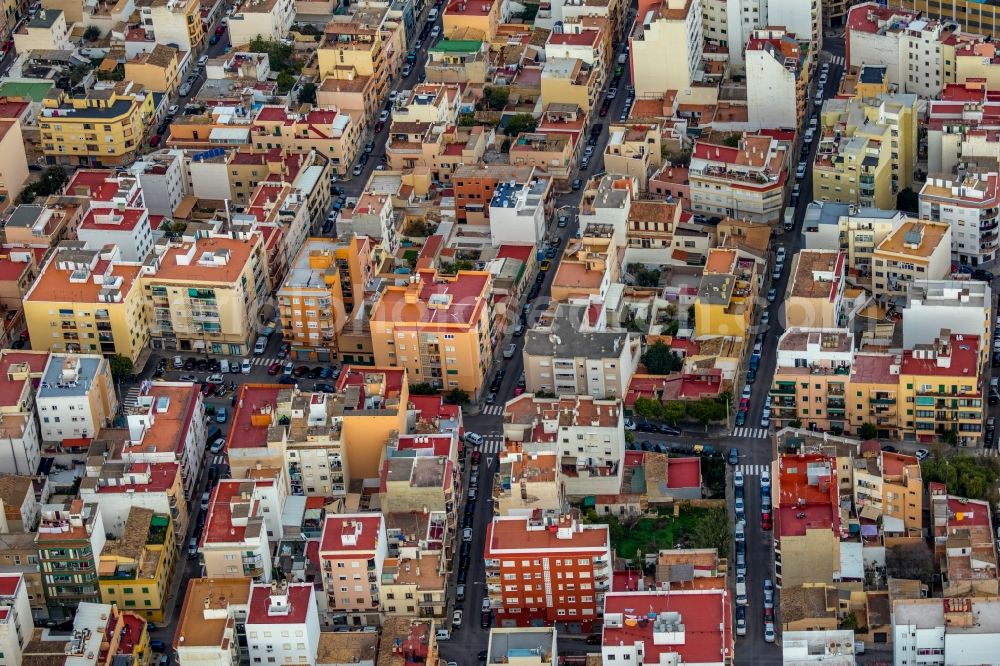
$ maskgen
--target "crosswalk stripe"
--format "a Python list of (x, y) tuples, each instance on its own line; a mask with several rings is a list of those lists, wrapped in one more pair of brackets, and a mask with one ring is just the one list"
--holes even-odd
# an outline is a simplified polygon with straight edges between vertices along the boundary
[(758, 439), (769, 439), (769, 432), (767, 428), (758, 428), (742, 426), (740, 427), (734, 428), (732, 436), (736, 437)]
[(761, 476), (766, 465), (762, 464), (741, 464), (736, 468), (746, 476)]
[(484, 415), (489, 415), (493, 416), (502, 415), (504, 409), (503, 405), (488, 405), (484, 407), (483, 412)]

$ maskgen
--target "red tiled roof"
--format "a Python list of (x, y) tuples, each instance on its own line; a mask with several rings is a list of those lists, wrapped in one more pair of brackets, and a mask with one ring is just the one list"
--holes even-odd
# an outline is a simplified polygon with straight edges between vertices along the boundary
[[(900, 372), (904, 374), (931, 376), (936, 375), (950, 377), (967, 376), (971, 382), (975, 383), (977, 377), (979, 337), (972, 335), (951, 335), (948, 347), (950, 349), (951, 359), (948, 367), (941, 366), (937, 358), (914, 358), (914, 350), (904, 350)], [(972, 392), (977, 392), (975, 386)]]
[(289, 612), (270, 614), (269, 609), (271, 605), (271, 585), (256, 585), (252, 588), (246, 624), (262, 625), (273, 624), (304, 624), (312, 604), (313, 586), (307, 583), (290, 583), (287, 588), (288, 606)]
[(262, 409), (270, 408), (273, 416), (280, 387), (280, 385), (243, 384), (240, 389), (239, 397), (226, 443), (230, 449), (239, 448), (258, 448), (266, 445), (267, 437), (267, 432), (271, 419), (262, 415)]
[(0, 596), (6, 596), (8, 597), (14, 595), (22, 577), (22, 574), (8, 574), (0, 574)]
[[(346, 553), (359, 557), (367, 553), (375, 553), (383, 520), (381, 514), (342, 514), (327, 516), (324, 525), (320, 542), (320, 551), (326, 558), (336, 558), (338, 555), (329, 555), (326, 553)], [(355, 544), (345, 543), (344, 537), (350, 535), (357, 535)], [(361, 529), (358, 534), (356, 525), (360, 523)]]
[(700, 458), (694, 457), (687, 458), (668, 458), (667, 483), (668, 488), (674, 489), (681, 488), (696, 488), (701, 487)]

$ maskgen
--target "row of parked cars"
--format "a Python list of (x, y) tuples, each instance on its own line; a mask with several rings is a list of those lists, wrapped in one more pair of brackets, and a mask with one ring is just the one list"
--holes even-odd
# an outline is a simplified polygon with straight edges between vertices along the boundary
[[(744, 637), (747, 633), (747, 611), (748, 599), (746, 591), (747, 556), (746, 551), (746, 522), (744, 493), (745, 483), (744, 474), (739, 470), (735, 470), (734, 476), (735, 512), (736, 519), (735, 530), (736, 574), (736, 634)], [(769, 577), (763, 581), (764, 595), (763, 609), (764, 641), (773, 643), (776, 637), (774, 611), (774, 583)], [(760, 477), (761, 503), (761, 528), (768, 531), (771, 526), (771, 488), (770, 471), (765, 467)], [(732, 463), (732, 450), (730, 459)]]

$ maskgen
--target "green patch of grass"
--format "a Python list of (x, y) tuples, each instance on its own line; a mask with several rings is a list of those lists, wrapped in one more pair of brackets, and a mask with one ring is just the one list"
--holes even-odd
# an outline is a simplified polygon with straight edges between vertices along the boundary
[(721, 556), (726, 556), (729, 536), (727, 515), (723, 509), (687, 508), (675, 517), (671, 511), (655, 517), (644, 517), (634, 521), (619, 522), (615, 517), (599, 517), (591, 513), (588, 517), (588, 522), (607, 522), (610, 527), (612, 545), (619, 557), (635, 561), (647, 554), (655, 553), (661, 550), (681, 547), (698, 548), (718, 548)]

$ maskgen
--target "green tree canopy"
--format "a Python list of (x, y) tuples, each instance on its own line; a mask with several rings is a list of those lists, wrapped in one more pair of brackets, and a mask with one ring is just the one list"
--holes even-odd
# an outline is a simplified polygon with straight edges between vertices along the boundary
[(926, 458), (922, 464), (922, 475), (925, 482), (940, 482), (945, 484), (949, 493), (971, 499), (996, 501), (996, 484), (1000, 470), (1000, 460), (990, 457), (974, 457), (967, 455), (958, 455), (949, 458), (941, 457)]
[(874, 439), (877, 435), (877, 429), (875, 425), (870, 423), (863, 423), (858, 430), (858, 436), (863, 440)]
[(426, 382), (414, 383), (409, 385), (409, 393), (415, 395), (434, 395), (438, 393), (438, 389), (431, 384)]
[(315, 83), (307, 82), (300, 87), (298, 95), (298, 101), (301, 105), (306, 103), (315, 105), (317, 102), (316, 92), (317, 94), (317, 87)]
[(661, 419), (663, 405), (656, 399), (644, 397), (640, 397), (636, 399), (633, 407), (636, 414), (642, 418), (653, 419)]
[(488, 109), (498, 111), (503, 110), (507, 105), (509, 98), (509, 89), (505, 87), (485, 86), (483, 92), (483, 101)]
[(508, 136), (516, 136), (521, 133), (532, 132), (537, 128), (537, 121), (533, 115), (529, 113), (517, 113), (510, 117), (506, 125), (505, 132)]
[(680, 370), (683, 364), (681, 358), (669, 348), (670, 347), (661, 341), (658, 341), (648, 347), (642, 359), (643, 363), (651, 374), (660, 375), (666, 375)]
[(113, 378), (120, 381), (131, 377), (134, 373), (134, 366), (132, 360), (119, 354), (115, 354), (109, 358), (110, 369)]

